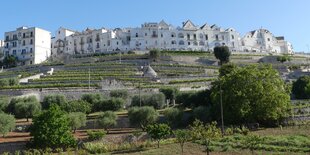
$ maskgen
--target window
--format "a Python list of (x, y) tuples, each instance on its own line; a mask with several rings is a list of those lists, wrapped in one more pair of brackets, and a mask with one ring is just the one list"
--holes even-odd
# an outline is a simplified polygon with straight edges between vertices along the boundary
[(119, 42), (117, 40), (117, 45), (119, 45)]
[(6, 36), (6, 41), (10, 40), (9, 39), (9, 36)]
[(171, 36), (173, 38), (177, 35), (174, 33), (172, 33)]
[(30, 65), (31, 64), (34, 62), (30, 61)]
[(161, 37), (162, 39), (163, 35), (161, 32)]
[(208, 40), (208, 35), (205, 35), (205, 39)]
[(199, 44), (200, 46), (204, 46), (205, 45), (203, 41), (200, 41)]
[(100, 48), (99, 42), (98, 44), (97, 42), (96, 48)]
[(187, 34), (187, 40), (190, 40), (190, 34)]
[(13, 55), (16, 55), (16, 50), (13, 50)]
[(194, 43), (194, 46), (196, 46), (198, 45), (197, 41), (194, 41), (193, 45)]
[(196, 36), (196, 34), (193, 35), (195, 41), (197, 39)]
[(270, 38), (266, 39), (269, 41), (270, 41)]
[(30, 32), (30, 37), (33, 37), (33, 32)]
[(222, 38), (223, 41), (225, 39), (223, 35)]
[(179, 45), (184, 45), (184, 41), (180, 40), (182, 41), (179, 41)]
[(174, 45), (176, 44), (176, 41), (171, 41), (171, 44)]
[(234, 39), (234, 35), (231, 35), (231, 38)]
[(147, 36), (147, 33), (145, 33), (145, 36)]
[(15, 33), (13, 36), (13, 40), (17, 40), (17, 35)]
[(191, 45), (190, 41), (189, 43), (188, 41), (188, 45)]
[(30, 53), (34, 52), (33, 51), (32, 47), (31, 49), (30, 47)]
[(136, 37), (138, 37), (138, 33), (136, 33)]
[(33, 40), (31, 38), (30, 43), (31, 46), (33, 44)]
[(217, 34), (216, 36), (216, 40), (219, 40), (219, 36)]
[(25, 38), (26, 37), (24, 32), (23, 34), (23, 38)]
[(199, 34), (200, 39), (203, 39), (203, 34)]

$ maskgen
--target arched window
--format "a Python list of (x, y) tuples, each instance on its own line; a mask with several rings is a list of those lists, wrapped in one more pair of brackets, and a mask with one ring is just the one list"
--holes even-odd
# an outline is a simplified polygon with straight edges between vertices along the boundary
[(184, 34), (183, 33), (179, 33), (178, 36), (178, 38), (184, 38)]
[(205, 45), (203, 41), (200, 41), (199, 44), (200, 46), (204, 46)]
[(180, 40), (179, 43), (179, 45), (184, 45), (184, 41), (182, 40)]
[(176, 35), (175, 33), (171, 33), (171, 37), (173, 38), (177, 36)]
[(200, 40), (201, 38), (202, 40), (204, 36), (201, 32), (199, 35)]
[(173, 40), (172, 42), (171, 40), (171, 44), (174, 45), (176, 44), (176, 41)]
[(194, 46), (196, 46), (198, 45), (197, 41), (194, 41), (193, 45), (194, 43)]

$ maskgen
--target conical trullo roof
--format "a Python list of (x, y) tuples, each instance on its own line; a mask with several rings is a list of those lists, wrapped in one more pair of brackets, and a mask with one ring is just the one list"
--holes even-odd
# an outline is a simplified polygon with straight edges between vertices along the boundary
[(145, 77), (156, 78), (157, 77), (157, 73), (155, 71), (151, 66), (147, 66), (145, 69), (144, 74)]

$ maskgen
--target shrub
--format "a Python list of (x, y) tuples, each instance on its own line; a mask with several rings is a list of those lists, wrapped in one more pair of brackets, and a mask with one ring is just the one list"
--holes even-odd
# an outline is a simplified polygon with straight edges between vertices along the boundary
[(153, 125), (148, 125), (146, 128), (146, 132), (147, 130), (148, 136), (149, 134), (151, 138), (157, 141), (157, 146), (159, 149), (159, 145), (160, 141), (161, 140), (168, 137), (171, 133), (171, 131), (170, 127), (166, 124), (155, 124)]
[(48, 95), (44, 97), (42, 104), (42, 108), (45, 109), (49, 109), (49, 107), (53, 104), (55, 104), (61, 107), (62, 105), (67, 103), (66, 97), (63, 95), (57, 94), (53, 94), (55, 95)]
[(96, 131), (89, 130), (91, 131), (87, 131), (88, 139), (92, 141), (96, 140), (100, 140), (101, 139), (106, 135), (106, 131), (102, 130), (94, 130)]
[(163, 93), (165, 95), (166, 99), (169, 99), (171, 104), (175, 105), (173, 104), (175, 104), (175, 100), (177, 95), (179, 91), (177, 88), (173, 87), (163, 87), (165, 88), (160, 88), (159, 91)]
[(83, 100), (93, 105), (97, 103), (103, 99), (104, 98), (102, 94), (94, 93), (92, 94), (83, 94), (81, 98)]
[(184, 143), (190, 139), (190, 132), (187, 130), (183, 130), (177, 129), (179, 130), (174, 131), (174, 134), (177, 141), (180, 145), (181, 147), (182, 155), (184, 151), (183, 150)]
[(161, 51), (157, 49), (152, 49), (154, 50), (150, 50), (149, 55), (151, 60), (152, 59), (154, 61), (160, 60), (159, 59), (161, 55)]
[(310, 99), (310, 76), (301, 76), (303, 77), (299, 77), (298, 80), (293, 83), (292, 92), (298, 100), (299, 99)]
[(143, 107), (133, 107), (128, 110), (128, 114), (129, 120), (131, 125), (135, 126), (139, 126), (140, 127), (144, 130), (147, 125), (151, 124), (156, 122), (159, 116), (159, 114), (153, 107), (145, 106)]
[(176, 127), (181, 125), (183, 121), (183, 110), (181, 110), (177, 108), (170, 108), (164, 111), (164, 115), (168, 123), (171, 127)]
[(0, 79), (0, 87), (10, 86), (14, 86), (19, 85), (19, 79), (17, 78), (2, 78), (4, 79)]
[(105, 129), (107, 132), (108, 130), (108, 128), (115, 126), (117, 123), (117, 115), (112, 111), (107, 111), (105, 112), (104, 112), (100, 114), (99, 115), (97, 119), (97, 124), (101, 127)]
[(128, 96), (129, 95), (127, 90), (112, 90), (110, 93), (110, 97), (117, 98), (123, 98), (121, 99), (127, 100)]
[[(163, 93), (159, 93), (159, 94), (146, 95), (142, 95), (141, 98), (141, 106), (151, 106), (157, 109), (162, 109), (165, 105), (165, 95)], [(137, 95), (132, 98), (131, 106), (140, 106), (140, 100), (138, 95)]]
[(1, 96), (0, 94), (0, 112), (6, 112), (9, 105), (9, 98), (6, 96)]
[(178, 94), (176, 100), (177, 103), (182, 104), (182, 106), (191, 108), (201, 106), (206, 106), (211, 105), (211, 99), (210, 94), (211, 96), (211, 91), (209, 90), (201, 90), (203, 91), (191, 92), (183, 92)]
[(69, 120), (69, 125), (74, 132), (79, 128), (87, 125), (86, 124), (87, 119), (85, 113), (79, 112), (73, 112), (71, 113), (70, 113), (67, 115)]
[(199, 120), (203, 122), (206, 122), (211, 120), (210, 116), (211, 116), (210, 108), (209, 108), (205, 106), (200, 106), (195, 108), (194, 107), (193, 114), (194, 118)]
[(3, 136), (4, 138), (6, 134), (11, 131), (15, 128), (15, 119), (13, 115), (6, 114), (4, 113), (0, 113), (0, 132)]
[(85, 101), (81, 100), (75, 100), (73, 101), (65, 102), (65, 103), (61, 105), (61, 109), (69, 113), (72, 112), (80, 112), (88, 114), (90, 113), (92, 108), (91, 109), (91, 104)]
[(229, 62), (229, 58), (231, 54), (231, 52), (230, 52), (228, 47), (226, 46), (217, 46), (219, 47), (215, 47), (214, 50), (214, 54), (216, 58), (220, 60), (220, 63), (221, 65), (225, 63)]

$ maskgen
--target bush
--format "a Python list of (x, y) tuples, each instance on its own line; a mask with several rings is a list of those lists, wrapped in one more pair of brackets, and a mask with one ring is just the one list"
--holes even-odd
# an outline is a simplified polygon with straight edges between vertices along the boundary
[(67, 115), (69, 120), (69, 125), (74, 132), (79, 128), (87, 125), (86, 124), (87, 119), (85, 113), (79, 112), (73, 112), (71, 113), (70, 113)]
[(0, 132), (3, 136), (4, 138), (6, 134), (11, 131), (15, 128), (15, 119), (13, 115), (11, 115), (3, 113), (0, 112)]
[(63, 95), (57, 94), (53, 94), (55, 95), (48, 95), (44, 97), (42, 104), (42, 108), (45, 109), (49, 109), (49, 107), (53, 104), (55, 104), (61, 107), (62, 105), (67, 104), (67, 101), (65, 96)]
[(128, 96), (129, 95), (127, 90), (112, 90), (110, 93), (110, 97), (117, 98), (122, 98), (123, 100), (127, 100)]
[(227, 63), (229, 62), (229, 58), (231, 54), (231, 52), (230, 52), (228, 47), (226, 46), (217, 46), (219, 47), (215, 47), (214, 50), (214, 54), (216, 58), (220, 60), (220, 61), (221, 66), (222, 64)]
[(201, 90), (203, 91), (191, 92), (182, 92), (177, 95), (176, 101), (178, 104), (182, 104), (182, 106), (192, 108), (200, 106), (206, 106), (211, 105), (211, 96), (210, 98), (211, 91), (209, 90)]
[(163, 87), (165, 88), (160, 88), (159, 91), (163, 93), (165, 95), (166, 99), (169, 99), (171, 104), (175, 104), (175, 100), (177, 95), (179, 92), (179, 90), (177, 88), (173, 87)]
[(104, 128), (107, 132), (108, 130), (108, 128), (115, 126), (117, 123), (117, 116), (114, 112), (110, 111), (105, 111), (107, 112), (104, 112), (100, 114), (99, 115), (97, 119), (97, 123), (99, 126), (100, 127)]
[(33, 119), (33, 123), (30, 128), (30, 136), (34, 137), (30, 140), (30, 145), (35, 148), (42, 148), (40, 149), (49, 148), (55, 149), (58, 148), (65, 148), (72, 147), (76, 145), (76, 142), (73, 136), (70, 131), (69, 121), (67, 117), (64, 112), (63, 113), (57, 105), (51, 105), (51, 106), (47, 111), (43, 111), (40, 115), (38, 115)]
[(181, 110), (177, 108), (170, 108), (164, 111), (164, 115), (168, 123), (171, 127), (175, 127), (180, 126), (183, 122), (183, 110)]
[[(162, 109), (165, 105), (165, 95), (162, 93), (158, 93), (160, 94), (145, 95), (141, 95), (141, 106), (151, 106), (157, 109)], [(131, 106), (140, 106), (140, 100), (138, 95), (135, 95), (132, 99)]]
[(83, 94), (81, 98), (83, 100), (93, 105), (104, 99), (103, 95), (96, 93), (92, 94)]
[(298, 80), (293, 83), (292, 92), (298, 100), (299, 99), (310, 99), (310, 76), (301, 76), (303, 77), (299, 77)]
[(147, 125), (151, 124), (156, 122), (159, 116), (159, 114), (153, 107), (145, 106), (143, 107), (133, 107), (128, 110), (128, 117), (131, 125), (135, 126), (139, 126), (140, 127), (144, 130)]
[(0, 79), (0, 87), (10, 86), (14, 86), (19, 85), (19, 79), (17, 78), (2, 78), (4, 79)]
[(34, 115), (38, 114), (41, 110), (41, 105), (38, 100), (37, 100), (35, 96), (29, 96), (31, 97), (17, 98), (13, 98), (10, 103), (13, 107), (14, 105), (14, 111), (13, 113), (19, 118), (26, 118), (28, 122), (28, 118), (32, 118)]
[(91, 109), (91, 104), (85, 101), (81, 100), (73, 100), (75, 101), (70, 101), (65, 103), (61, 105), (61, 109), (69, 113), (74, 112), (80, 112), (88, 114), (90, 113), (92, 108)]
[(150, 50), (149, 55), (151, 60), (152, 59), (153, 61), (157, 61), (160, 57), (161, 55), (161, 51), (157, 49), (152, 49), (154, 50)]
[(194, 118), (199, 120), (203, 122), (206, 122), (211, 121), (211, 117), (210, 119), (211, 115), (210, 108), (209, 108), (205, 106), (201, 106), (194, 108), (193, 113)]
[(6, 112), (9, 105), (9, 98), (6, 96), (1, 96), (0, 94), (0, 114), (2, 112)]
[(94, 131), (87, 131), (88, 139), (92, 141), (96, 140), (100, 140), (101, 139), (106, 135), (106, 131), (102, 130), (98, 130)]
[(93, 109), (95, 112), (98, 111), (117, 111), (122, 109), (123, 107), (124, 109), (125, 101), (123, 99), (119, 98), (113, 98), (106, 100), (102, 100), (95, 104)]

